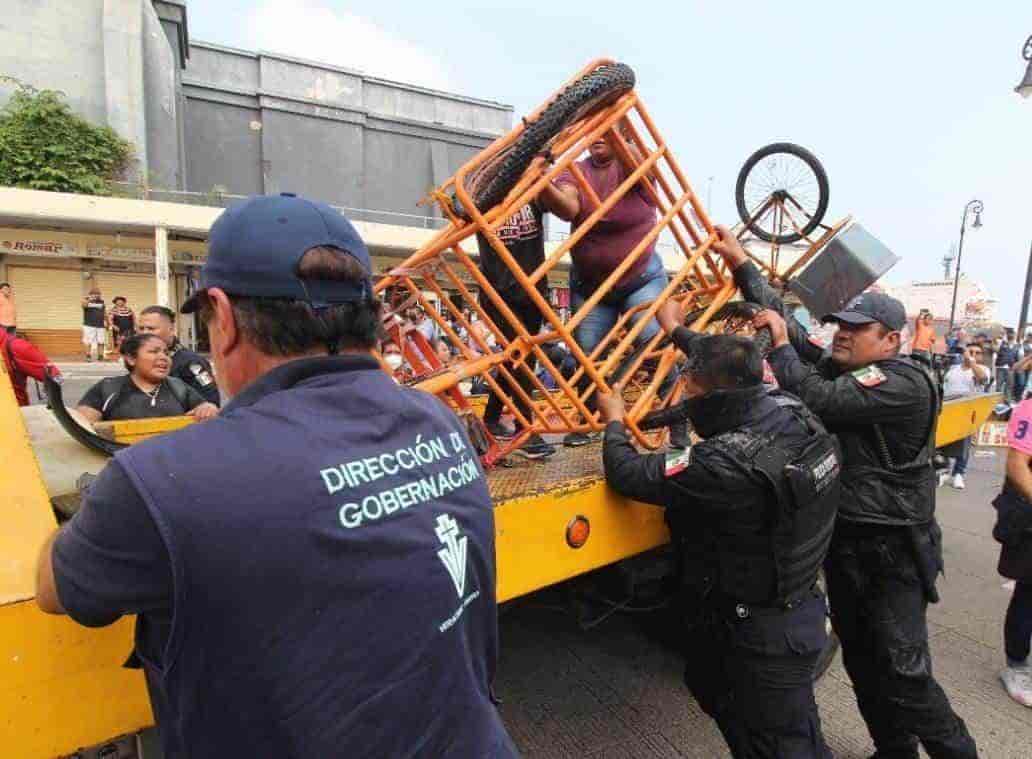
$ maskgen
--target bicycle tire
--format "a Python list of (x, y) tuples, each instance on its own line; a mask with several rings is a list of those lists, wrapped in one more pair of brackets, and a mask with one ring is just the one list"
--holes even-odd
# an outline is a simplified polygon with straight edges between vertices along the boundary
[[(754, 235), (765, 242), (783, 244), (796, 242), (816, 229), (820, 224), (826, 214), (830, 195), (827, 175), (820, 161), (807, 149), (792, 143), (780, 142), (767, 145), (754, 152), (746, 161), (738, 174), (735, 191), (735, 199), (739, 217)], [(819, 195), (818, 203), (814, 213), (800, 231), (777, 235), (770, 234), (751, 219), (745, 198), (745, 187), (750, 172), (760, 160), (778, 153), (783, 153), (793, 155), (806, 163), (815, 176), (818, 185)]]
[[(518, 181), (533, 159), (545, 149), (553, 138), (569, 125), (598, 109), (611, 103), (634, 87), (635, 77), (633, 70), (625, 64), (617, 63), (603, 65), (586, 74), (557, 95), (533, 122), (529, 122), (516, 142), (490, 159), (465, 178), (464, 187), (481, 213), (486, 212), (501, 202)], [(452, 203), (457, 213), (468, 217), (457, 198)]]
[[(651, 411), (643, 415), (638, 422), (639, 430), (648, 431), (684, 422), (687, 418), (685, 401), (667, 408)], [(710, 316), (710, 324), (733, 316), (750, 319), (763, 309), (757, 304), (746, 301), (734, 301), (725, 304)], [(750, 337), (761, 353), (765, 359), (772, 347), (773, 337), (769, 327), (763, 327)], [(691, 325), (707, 309), (699, 309), (685, 315), (683, 319), (685, 326)]]

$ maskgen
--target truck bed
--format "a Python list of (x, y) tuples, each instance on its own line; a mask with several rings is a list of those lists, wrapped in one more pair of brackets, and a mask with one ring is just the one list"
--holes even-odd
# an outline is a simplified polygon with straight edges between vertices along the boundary
[(548, 459), (540, 460), (528, 460), (511, 454), (507, 459), (508, 465), (500, 464), (488, 471), (487, 476), (491, 496), (496, 505), (508, 501), (545, 495), (559, 496), (574, 490), (579, 490), (603, 479), (602, 454), (602, 442), (600, 441), (574, 448), (565, 447), (557, 443), (557, 453)]

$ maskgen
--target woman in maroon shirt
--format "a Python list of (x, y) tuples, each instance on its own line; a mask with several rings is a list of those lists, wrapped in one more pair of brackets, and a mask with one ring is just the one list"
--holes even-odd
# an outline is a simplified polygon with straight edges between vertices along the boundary
[[(655, 226), (657, 209), (651, 196), (639, 184), (627, 192), (584, 236), (571, 250), (572, 265), (570, 277), (571, 304), (575, 313), (631, 253)], [(575, 329), (574, 336), (583, 351), (590, 354), (617, 323), (621, 314), (643, 303), (654, 301), (668, 284), (667, 276), (653, 241), (618, 280), (613, 288), (594, 308)], [(601, 137), (589, 147), (589, 156), (575, 164), (603, 203), (631, 173), (617, 158), (609, 142)], [(573, 232), (596, 210), (570, 171), (565, 171), (555, 180), (561, 197), (551, 202), (553, 213), (570, 223)], [(639, 344), (647, 342), (659, 331), (659, 324), (652, 318), (638, 337)], [(570, 433), (563, 442), (567, 445), (582, 445), (591, 441), (593, 436), (582, 433)], [(582, 392), (591, 381), (585, 376), (579, 384)], [(594, 412), (595, 395), (588, 400), (588, 408)]]

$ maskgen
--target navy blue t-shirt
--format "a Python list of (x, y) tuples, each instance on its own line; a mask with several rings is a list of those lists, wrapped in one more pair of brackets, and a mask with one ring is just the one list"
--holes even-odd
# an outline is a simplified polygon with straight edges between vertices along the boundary
[(167, 759), (225, 756), (227, 751), (280, 756), (517, 756), (489, 697), (497, 653), (491, 504), (460, 422), (435, 398), (394, 384), (370, 357), (346, 357), (297, 360), (268, 373), (233, 400), (218, 420), (140, 444), (117, 455), (91, 487), (79, 513), (61, 530), (53, 550), (58, 597), (72, 618), (88, 627), (110, 624), (124, 614), (138, 614), (135, 652), (144, 666)]

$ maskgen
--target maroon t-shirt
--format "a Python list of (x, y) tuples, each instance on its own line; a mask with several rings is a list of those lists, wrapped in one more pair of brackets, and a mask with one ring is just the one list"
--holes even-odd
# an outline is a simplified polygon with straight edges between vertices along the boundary
[[(614, 205), (572, 249), (571, 256), (579, 276), (586, 287), (593, 290), (614, 270), (652, 229), (656, 222), (656, 208), (650, 198), (638, 184)], [(576, 163), (602, 202), (631, 174), (622, 163), (615, 159), (603, 167), (596, 166), (590, 156)], [(556, 179), (557, 186), (570, 185), (578, 189), (580, 197), (580, 211), (572, 222), (572, 230), (576, 230), (596, 208), (581, 189), (571, 172), (565, 170)], [(655, 248), (654, 242), (621, 277), (616, 286), (620, 287), (628, 284), (643, 273)]]

